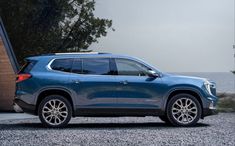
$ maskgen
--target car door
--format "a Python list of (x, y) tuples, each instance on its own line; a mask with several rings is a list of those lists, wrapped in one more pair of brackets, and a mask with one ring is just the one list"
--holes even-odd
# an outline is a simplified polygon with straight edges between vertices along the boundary
[(159, 108), (160, 102), (160, 93), (161, 79), (160, 77), (156, 77), (156, 78), (148, 76), (149, 70), (153, 70), (141, 63), (134, 60), (122, 58), (116, 58), (115, 60), (117, 72), (117, 76), (116, 77), (119, 83), (116, 93), (117, 99), (117, 105), (118, 103), (120, 108), (135, 109), (155, 109)]
[[(116, 102), (115, 92), (117, 84), (116, 78), (112, 76), (112, 72), (110, 66), (110, 59), (108, 58), (83, 58), (81, 59), (75, 59), (72, 68), (72, 74), (70, 77), (71, 83), (72, 81), (71, 87), (76, 93), (76, 107), (78, 111), (82, 111), (82, 109), (86, 109), (83, 111), (89, 114), (94, 114), (99, 111), (93, 109), (104, 109), (113, 107)], [(92, 111), (88, 110), (91, 109)]]

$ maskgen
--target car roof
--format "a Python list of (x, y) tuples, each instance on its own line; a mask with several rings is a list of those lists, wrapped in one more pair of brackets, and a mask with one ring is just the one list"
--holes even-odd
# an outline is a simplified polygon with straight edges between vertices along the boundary
[(96, 57), (96, 58), (100, 57), (107, 58), (122, 58), (131, 59), (136, 61), (141, 62), (147, 66), (158, 71), (159, 72), (158, 68), (157, 70), (154, 66), (152, 66), (141, 59), (134, 57), (126, 55), (113, 54), (109, 53), (90, 52), (82, 53), (76, 53), (78, 52), (74, 53), (73, 52), (71, 53), (57, 53), (47, 54), (43, 54), (39, 56), (35, 56), (26, 58), (26, 60), (36, 60), (47, 59), (47, 60), (67, 58), (80, 58), (78, 57), (84, 58), (82, 57), (87, 58), (87, 57), (90, 58)]
[(37, 56), (27, 57), (26, 60), (39, 60), (43, 58), (49, 58), (47, 59), (58, 58), (67, 58), (84, 57), (106, 57), (123, 58), (134, 58), (126, 55), (120, 55), (108, 53), (92, 52), (81, 52), (83, 53), (75, 52), (71, 52), (69, 53), (56, 53), (44, 54)]

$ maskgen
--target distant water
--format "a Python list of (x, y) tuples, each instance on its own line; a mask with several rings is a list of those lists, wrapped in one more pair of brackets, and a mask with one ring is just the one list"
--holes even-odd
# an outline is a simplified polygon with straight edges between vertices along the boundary
[(235, 75), (233, 73), (229, 72), (185, 72), (183, 73), (172, 73), (174, 74), (185, 75), (189, 76), (193, 76), (205, 78), (212, 80), (215, 82), (216, 82), (217, 88), (217, 92), (226, 92), (235, 93)]

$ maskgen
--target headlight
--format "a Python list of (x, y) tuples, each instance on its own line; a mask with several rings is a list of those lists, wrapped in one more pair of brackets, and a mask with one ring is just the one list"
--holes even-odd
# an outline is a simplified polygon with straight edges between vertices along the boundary
[(213, 95), (211, 91), (211, 87), (214, 88), (215, 88), (215, 84), (210, 83), (212, 82), (206, 81), (205, 80), (204, 85), (207, 91), (210, 95)]

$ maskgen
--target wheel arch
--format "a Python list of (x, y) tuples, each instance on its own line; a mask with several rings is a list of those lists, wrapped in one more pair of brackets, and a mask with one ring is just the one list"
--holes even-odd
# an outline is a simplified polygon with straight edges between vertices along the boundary
[(185, 89), (181, 88), (183, 89), (175, 89), (173, 90), (168, 94), (166, 99), (164, 103), (164, 111), (166, 112), (167, 107), (168, 103), (172, 97), (176, 96), (174, 95), (183, 94), (188, 94), (193, 96), (199, 101), (202, 111), (201, 118), (203, 118), (203, 101), (202, 96), (199, 91), (198, 91), (194, 89)]
[(51, 95), (59, 95), (64, 97), (70, 102), (72, 109), (72, 115), (74, 115), (74, 103), (75, 103), (70, 92), (65, 89), (59, 88), (48, 88), (50, 89), (45, 89), (40, 91), (37, 96), (36, 102), (36, 106), (35, 113), (38, 114), (38, 109), (39, 105), (44, 98)]

